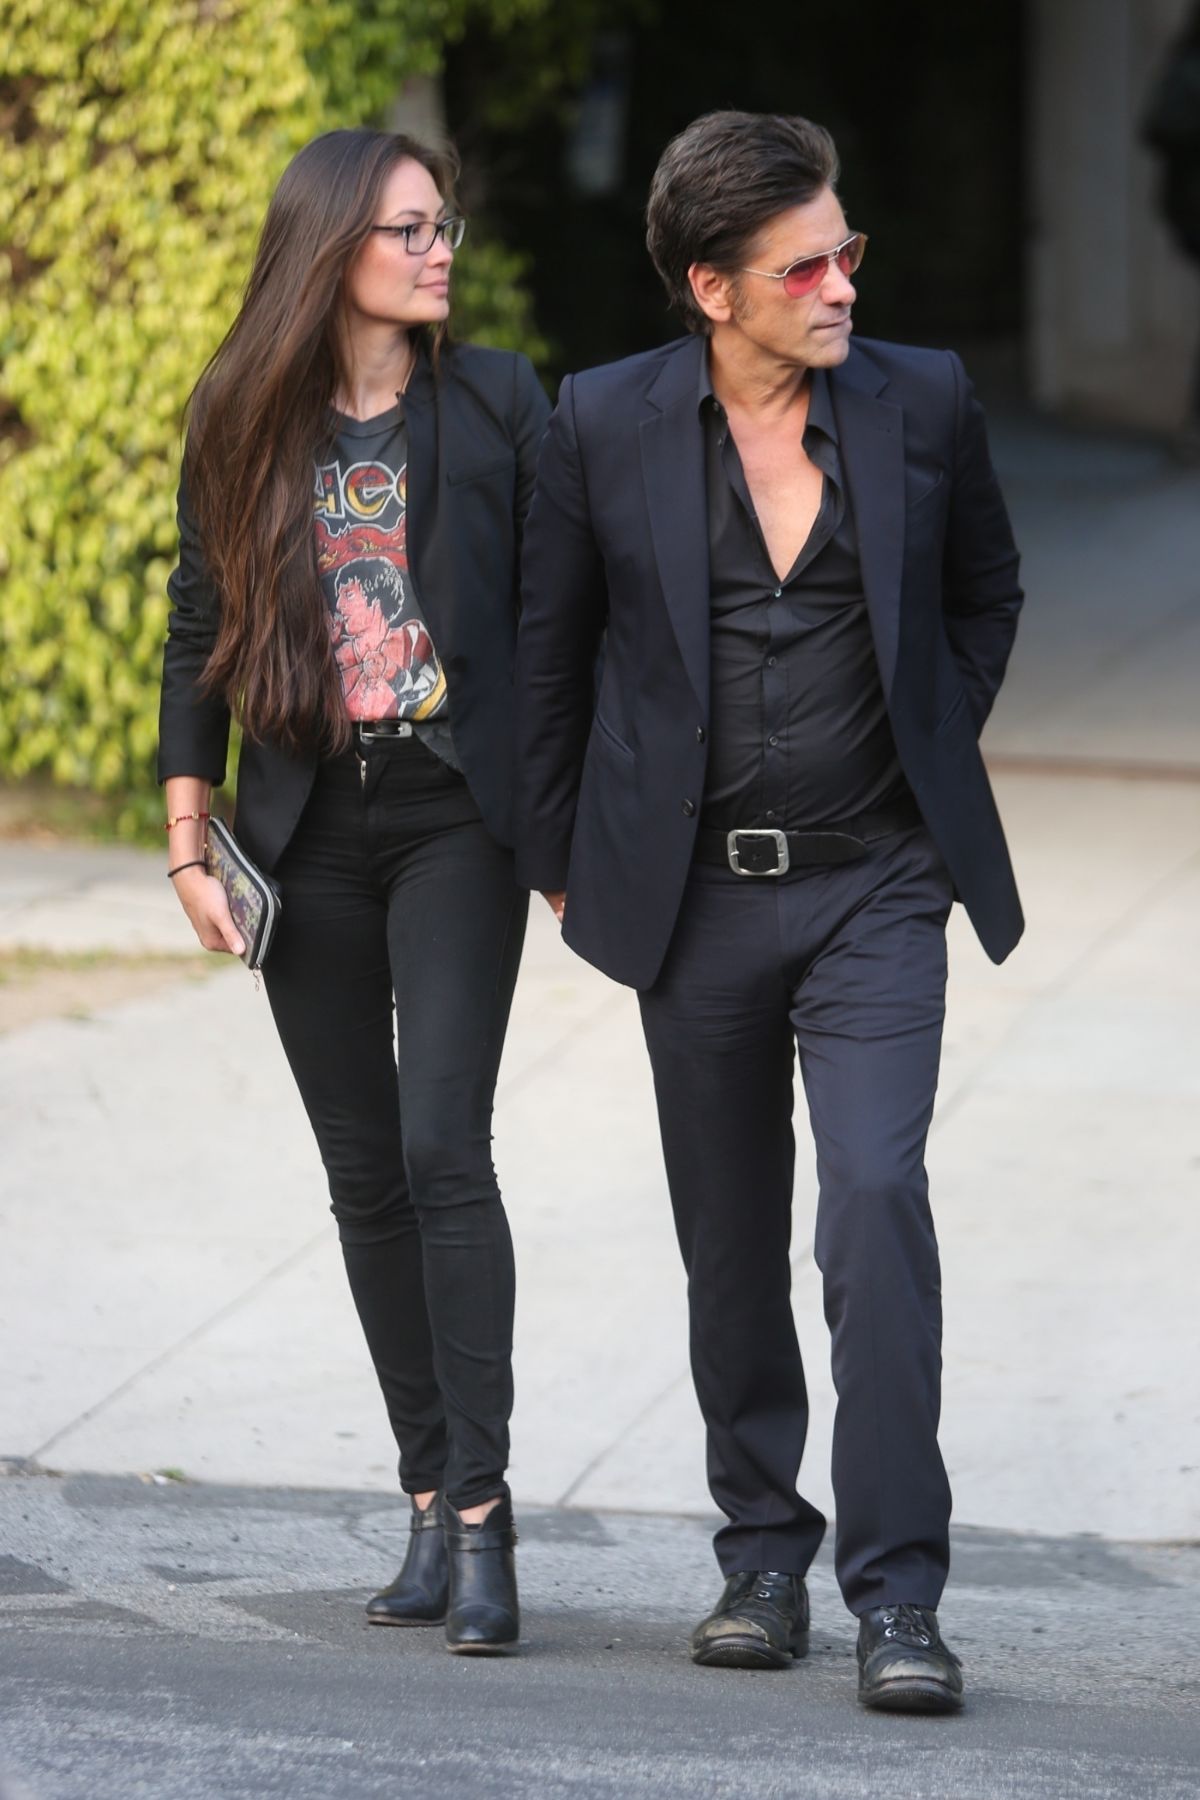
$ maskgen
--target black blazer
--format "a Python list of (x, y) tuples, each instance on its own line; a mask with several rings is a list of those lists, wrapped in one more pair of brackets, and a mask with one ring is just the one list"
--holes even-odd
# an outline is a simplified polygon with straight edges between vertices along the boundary
[[(405, 395), (408, 442), (408, 550), (423, 611), (445, 670), (455, 747), (473, 795), (491, 835), (511, 845), (512, 686), (521, 527), (533, 487), (537, 451), (550, 407), (529, 359), (517, 354), (465, 345), (445, 349), (436, 379), (427, 358), (419, 359)], [(200, 776), (219, 786), (225, 777), (230, 715), (225, 701), (201, 694), (199, 680), (216, 638), (219, 600), (203, 559), (196, 523), (182, 483), (179, 498), (180, 562), (167, 584), (173, 604), (164, 659), (158, 765), (159, 781), (174, 775)], [(293, 833), (312, 786), (318, 757), (292, 755), (277, 744), (244, 742), (239, 759), (236, 828), (246, 851), (269, 870), (274, 867)]]
[[(705, 779), (710, 631), (703, 441), (698, 402), (702, 339), (692, 338), (565, 380), (544, 444), (525, 537), (517, 674), (516, 843), (518, 878), (535, 889), (568, 891), (563, 936), (581, 955), (618, 980), (642, 989), (654, 983), (674, 928), (692, 855)], [(1007, 850), (977, 741), (1003, 677), (1022, 599), (1011, 529), (989, 458), (982, 415), (955, 354), (859, 341), (830, 381), (876, 654), (899, 760), (988, 955), (1001, 961), (1017, 942), (1024, 925)], [(594, 701), (594, 669), (602, 638), (604, 672)]]

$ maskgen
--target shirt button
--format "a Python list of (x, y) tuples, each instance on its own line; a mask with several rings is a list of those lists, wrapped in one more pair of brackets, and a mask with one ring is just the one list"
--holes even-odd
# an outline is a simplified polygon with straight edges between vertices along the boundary
[(774, 810), (768, 810), (764, 816), (769, 820), (774, 820), (777, 816)]
[(771, 735), (768, 740), (770, 747), (776, 747), (780, 741), (776, 735)]
[(702, 725), (697, 727), (696, 732), (696, 739), (698, 743), (704, 743), (706, 739), (706, 732)]
[(782, 591), (781, 587), (776, 587), (773, 592), (773, 597), (777, 598), (781, 597)]
[(777, 665), (777, 657), (773, 655), (768, 657), (767, 662), (767, 666), (773, 668)]
[(694, 802), (690, 799), (684, 799), (682, 803), (682, 809), (684, 816), (691, 818), (696, 810)]

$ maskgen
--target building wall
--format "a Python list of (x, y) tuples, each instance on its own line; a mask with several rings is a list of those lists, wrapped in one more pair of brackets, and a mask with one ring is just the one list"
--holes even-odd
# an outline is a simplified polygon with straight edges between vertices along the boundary
[(1031, 388), (1039, 405), (1066, 415), (1157, 430), (1177, 428), (1185, 415), (1187, 386), (1200, 337), (1200, 275), (1178, 252), (1156, 213), (1154, 159), (1138, 141), (1139, 121), (1150, 84), (1191, 0), (1032, 0), (1030, 58), (1030, 159), (1031, 199), (1029, 348)]

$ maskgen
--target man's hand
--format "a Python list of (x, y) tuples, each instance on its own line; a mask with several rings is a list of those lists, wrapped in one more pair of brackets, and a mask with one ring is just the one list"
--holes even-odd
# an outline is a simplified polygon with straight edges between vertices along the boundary
[(557, 892), (543, 892), (543, 897), (551, 908), (561, 927), (565, 908), (566, 894), (565, 890)]

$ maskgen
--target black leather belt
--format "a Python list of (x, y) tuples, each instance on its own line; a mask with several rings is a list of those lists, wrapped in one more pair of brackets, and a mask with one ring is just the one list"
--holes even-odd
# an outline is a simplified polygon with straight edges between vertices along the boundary
[(393, 718), (357, 722), (354, 727), (354, 736), (357, 743), (368, 743), (379, 740), (394, 741), (411, 737), (413, 733), (413, 726), (410, 721)]
[(862, 858), (872, 840), (915, 826), (922, 821), (915, 800), (908, 794), (890, 805), (808, 830), (794, 832), (762, 827), (726, 831), (702, 827), (697, 834), (694, 859), (707, 864), (728, 867), (737, 875), (751, 877), (778, 877), (794, 867), (842, 864)]

